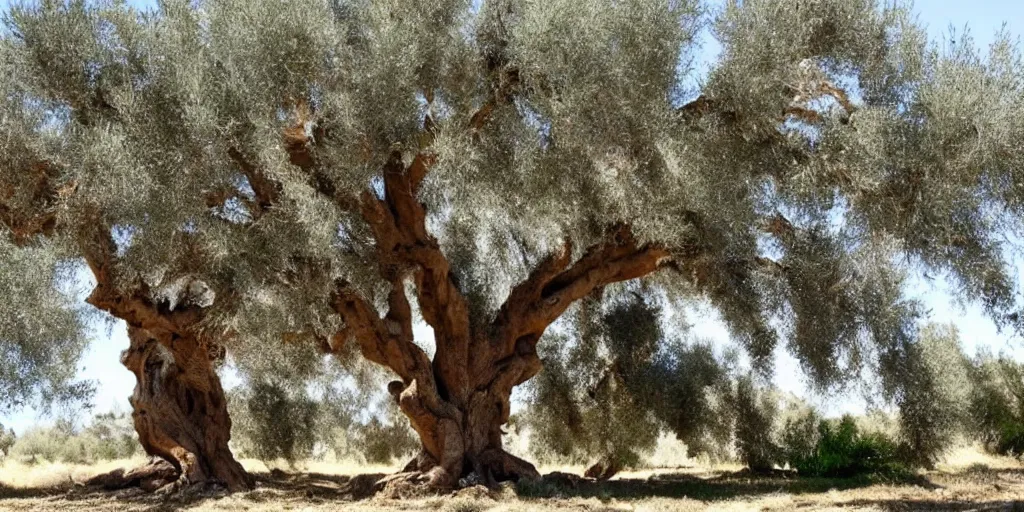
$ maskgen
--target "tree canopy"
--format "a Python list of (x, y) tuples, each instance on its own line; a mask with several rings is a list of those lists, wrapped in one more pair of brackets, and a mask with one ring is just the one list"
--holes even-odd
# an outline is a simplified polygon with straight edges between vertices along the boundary
[[(920, 308), (902, 290), (908, 272), (921, 269), (949, 276), (963, 298), (979, 301), (998, 324), (1015, 330), (1022, 325), (1020, 294), (1004, 250), (1024, 219), (1024, 67), (1012, 38), (1003, 33), (984, 56), (967, 37), (940, 47), (929, 42), (907, 6), (864, 0), (748, 0), (713, 9), (695, 0), (567, 1), (168, 0), (143, 13), (124, 3), (46, 0), (11, 7), (1, 44), (0, 213), (6, 235), (0, 259), (38, 264), (28, 273), (4, 264), (0, 283), (43, 282), (64, 259), (84, 258), (99, 282), (89, 302), (130, 323), (134, 349), (126, 361), (142, 382), (167, 376), (146, 373), (150, 356), (186, 369), (199, 364), (207, 376), (182, 383), (179, 410), (198, 399), (219, 411), (223, 393), (208, 363), (215, 346), (256, 357), (313, 361), (319, 352), (361, 355), (398, 375), (389, 388), (423, 442), (423, 454), (409, 466), (437, 486), (451, 485), (470, 470), (493, 480), (533, 474), (533, 466), (501, 450), (501, 425), (508, 420), (511, 390), (541, 372), (543, 351), (561, 338), (544, 333), (579, 300), (622, 292), (624, 282), (643, 278), (642, 293), (679, 308), (698, 300), (711, 302), (761, 374), (768, 374), (776, 347), (791, 351), (821, 390), (853, 378), (878, 355), (907, 353), (917, 343)], [(5, 313), (1, 335), (29, 348), (72, 336), (73, 314), (29, 330), (37, 303), (17, 301)], [(629, 330), (643, 310), (611, 309), (609, 339), (626, 362), (657, 340)], [(707, 26), (723, 49), (703, 80), (693, 67), (700, 31)], [(423, 348), (413, 337), (413, 324), (419, 317), (434, 330), (435, 346)], [(912, 368), (879, 365), (893, 383)], [(159, 403), (136, 388), (136, 404)], [(151, 450), (171, 453), (154, 433)], [(227, 409), (206, 419), (223, 426)]]

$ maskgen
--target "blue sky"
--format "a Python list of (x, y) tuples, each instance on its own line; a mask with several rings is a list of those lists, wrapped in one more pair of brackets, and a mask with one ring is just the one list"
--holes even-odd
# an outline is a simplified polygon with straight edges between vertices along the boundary
[[(951, 26), (960, 34), (965, 26), (969, 27), (977, 45), (983, 48), (988, 46), (1005, 21), (1011, 33), (1024, 35), (1024, 2), (1017, 0), (921, 0), (915, 3), (915, 10), (928, 29), (933, 40), (940, 41), (947, 40)], [(917, 276), (910, 285), (909, 294), (921, 300), (929, 311), (929, 320), (941, 322), (951, 322), (958, 326), (969, 354), (979, 347), (989, 347), (994, 353), (1003, 352), (1024, 361), (1024, 341), (997, 331), (995, 325), (983, 315), (979, 306), (972, 303), (960, 304), (951, 299), (949, 283), (940, 276), (932, 280)], [(95, 381), (99, 388), (94, 401), (95, 413), (113, 409), (130, 410), (127, 399), (135, 383), (135, 378), (119, 364), (119, 353), (129, 345), (123, 322), (119, 322), (109, 333), (104, 326), (96, 326), (93, 332), (93, 341), (87, 354), (81, 363), (80, 378)], [(777, 373), (776, 382), (782, 388), (802, 395), (806, 393), (803, 377), (794, 359), (780, 350), (776, 362)], [(714, 312), (705, 310), (698, 316), (690, 316), (696, 335), (727, 343), (728, 337), (721, 323), (716, 320)], [(828, 413), (857, 412), (863, 409), (864, 403), (855, 396), (837, 397), (819, 397), (810, 398)], [(1, 417), (0, 421), (20, 433), (35, 422), (49, 422), (32, 409)], [(707, 44), (697, 66), (706, 66), (716, 58), (717, 44)], [(418, 326), (416, 335), (422, 338), (433, 338), (426, 326)], [(154, 5), (152, 0), (132, 0), (134, 5)], [(1017, 281), (1021, 282), (1021, 260), (1017, 259)], [(224, 384), (230, 387), (236, 380), (227, 374)], [(0, 0), (0, 8), (7, 9), (8, 0)]]

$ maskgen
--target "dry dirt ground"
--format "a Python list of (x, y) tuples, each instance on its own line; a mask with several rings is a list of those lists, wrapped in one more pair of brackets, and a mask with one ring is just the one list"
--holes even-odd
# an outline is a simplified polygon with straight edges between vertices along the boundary
[(578, 481), (556, 476), (536, 484), (490, 491), (481, 487), (464, 489), (451, 495), (394, 499), (371, 495), (372, 483), (391, 468), (371, 468), (342, 465), (311, 464), (300, 472), (269, 471), (257, 463), (246, 463), (260, 481), (256, 490), (229, 496), (215, 489), (195, 490), (172, 496), (146, 494), (136, 490), (107, 492), (86, 489), (75, 482), (120, 464), (132, 465), (140, 461), (127, 461), (87, 467), (59, 465), (23, 465), (11, 462), (0, 468), (0, 510), (29, 511), (86, 510), (93, 512), (122, 510), (141, 511), (183, 510), (196, 511), (264, 511), (291, 510), (398, 511), (435, 510), (444, 512), (611, 511), (766, 510), (898, 510), (1000, 510), (1024, 512), (1024, 466), (1012, 459), (981, 458), (967, 453), (908, 482), (884, 483), (856, 480), (795, 478), (783, 476), (754, 477), (730, 468), (689, 467), (625, 473), (608, 482)]

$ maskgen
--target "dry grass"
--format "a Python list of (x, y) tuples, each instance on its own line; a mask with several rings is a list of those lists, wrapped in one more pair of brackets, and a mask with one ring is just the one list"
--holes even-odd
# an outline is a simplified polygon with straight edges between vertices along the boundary
[(937, 469), (948, 472), (959, 472), (967, 469), (985, 467), (992, 469), (1014, 469), (1021, 468), (1021, 461), (1012, 457), (993, 455), (987, 454), (981, 451), (979, 447), (975, 446), (965, 446), (953, 450), (937, 465)]
[(83, 481), (95, 475), (107, 472), (120, 467), (131, 467), (145, 463), (146, 459), (138, 458), (103, 462), (91, 465), (59, 463), (52, 463), (44, 461), (36, 463), (29, 463), (13, 460), (5, 460), (0, 469), (0, 486), (18, 489), (38, 489), (68, 486), (74, 483)]
[(357, 500), (377, 477), (365, 473), (386, 473), (396, 470), (392, 467), (367, 467), (345, 462), (305, 464), (301, 471), (288, 472), (272, 471), (257, 461), (243, 461), (245, 467), (256, 474), (260, 484), (256, 490), (228, 496), (218, 492), (194, 493), (168, 497), (144, 494), (136, 490), (108, 493), (89, 490), (70, 484), (120, 465), (133, 465), (142, 461), (118, 461), (89, 467), (57, 464), (24, 465), (13, 462), (0, 467), (0, 510), (24, 511), (87, 510), (94, 512), (121, 510), (264, 511), (289, 510), (316, 511), (339, 510), (363, 511), (516, 512), (541, 511), (576, 512), (724, 510), (729, 511), (764, 510), (1024, 510), (1024, 467), (1015, 459), (987, 456), (969, 448), (953, 452), (936, 471), (924, 473), (914, 481), (888, 484), (859, 480), (841, 480), (751, 476), (717, 467), (697, 466), (625, 473), (606, 483), (583, 482), (574, 484), (549, 479), (535, 485), (491, 491), (481, 488), (464, 489), (448, 496), (393, 501), (379, 497)]

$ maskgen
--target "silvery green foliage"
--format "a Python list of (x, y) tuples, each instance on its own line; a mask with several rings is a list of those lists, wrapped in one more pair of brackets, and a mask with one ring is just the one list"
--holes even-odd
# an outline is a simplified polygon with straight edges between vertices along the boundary
[(84, 383), (75, 382), (76, 365), (88, 342), (83, 322), (84, 317), (73, 287), (66, 284), (75, 280), (78, 268), (58, 258), (53, 248), (46, 244), (36, 247), (14, 249), (5, 238), (0, 238), (0, 286), (3, 298), (0, 302), (0, 412), (7, 412), (30, 405), (47, 407), (55, 401), (87, 398), (91, 389)]
[(614, 290), (601, 302), (586, 299), (564, 323), (562, 331), (550, 335), (541, 357), (546, 369), (531, 382), (523, 424), (529, 430), (530, 448), (540, 459), (577, 463), (601, 462), (620, 468), (640, 464), (654, 447), (661, 431), (672, 432), (685, 443), (691, 456), (703, 455), (716, 459), (726, 458), (732, 451), (734, 421), (735, 417), (732, 361), (715, 356), (710, 344), (669, 338), (666, 333), (663, 306), (653, 297), (636, 290)]
[(898, 436), (905, 462), (929, 466), (948, 449), (963, 430), (970, 413), (967, 409), (972, 386), (957, 330), (949, 325), (928, 324), (917, 339), (879, 354), (879, 366), (885, 396), (898, 408)]
[(298, 461), (309, 459), (313, 452), (317, 430), (318, 403), (306, 395), (302, 389), (291, 393), (287, 387), (271, 381), (250, 382), (246, 388), (233, 392), (229, 399), (232, 409), (232, 430), (235, 444), (243, 454), (271, 463), (280, 459), (292, 464)]
[[(569, 237), (578, 256), (609, 226), (625, 222), (641, 240), (662, 243), (678, 256), (676, 268), (663, 271), (649, 284), (675, 303), (708, 298), (763, 371), (780, 342), (794, 353), (823, 389), (855, 375), (872, 347), (891, 347), (912, 336), (917, 306), (902, 298), (902, 277), (910, 266), (950, 275), (965, 298), (979, 299), (994, 320), (1019, 328), (1018, 288), (1009, 277), (1002, 234), (1019, 232), (1024, 205), (1024, 71), (1018, 50), (1005, 35), (982, 57), (965, 37), (945, 49), (930, 45), (905, 6), (866, 0), (746, 0), (711, 12), (694, 0), (410, 1), (390, 0), (168, 0), (145, 14), (119, 2), (46, 1), (12, 7), (0, 49), (2, 99), (0, 183), (12, 184), (20, 210), (53, 209), (65, 230), (53, 241), (75, 255), (88, 243), (80, 227), (96, 215), (120, 233), (119, 279), (127, 286), (163, 286), (185, 276), (203, 281), (217, 297), (206, 320), (215, 332), (233, 331), (240, 350), (275, 357), (283, 332), (319, 340), (339, 328), (326, 300), (339, 278), (381, 302), (387, 285), (376, 276), (372, 240), (358, 213), (338, 206), (333, 197), (378, 187), (382, 162), (394, 150), (409, 158), (425, 144), (438, 157), (421, 192), (435, 233), (477, 315), (483, 321), (538, 261)], [(724, 51), (699, 90), (685, 90), (698, 31), (708, 21)], [(43, 160), (60, 170), (51, 179), (76, 188), (56, 205), (31, 203), (25, 166)], [(281, 134), (290, 127), (306, 131), (317, 164), (305, 170), (291, 164)], [(279, 197), (264, 209), (233, 155), (239, 155), (280, 186)], [(479, 130), (466, 129), (474, 115), (494, 97), (500, 100)]]
[(989, 353), (981, 352), (969, 363), (969, 374), (972, 385), (970, 393), (968, 431), (992, 453), (1013, 454), (1020, 458), (1024, 451), (1024, 365), (1005, 356), (996, 357)]
[(291, 464), (332, 454), (337, 459), (358, 460), (389, 465), (418, 447), (414, 433), (403, 418), (394, 399), (386, 392), (388, 376), (385, 370), (360, 358), (353, 347), (347, 347), (342, 353), (329, 356), (317, 352), (311, 344), (293, 341), (274, 347), (276, 354), (269, 354), (270, 348), (259, 351), (255, 345), (234, 352), (230, 362), (242, 383), (228, 392), (229, 411), (233, 422), (232, 444), (244, 456), (252, 456), (270, 463), (283, 460)]
[(5, 428), (0, 424), (0, 454), (2, 453), (5, 459), (9, 454), (11, 447), (15, 444), (17, 437), (12, 428)]
[[(592, 300), (585, 300), (569, 318), (564, 332), (550, 335), (541, 356), (546, 369), (531, 382), (523, 424), (529, 430), (530, 449), (536, 457), (549, 462), (588, 463), (599, 461), (619, 468), (636, 465), (655, 446), (661, 427), (650, 407), (651, 393), (656, 393), (653, 381), (640, 386), (638, 372), (646, 370), (662, 336), (657, 310), (635, 297), (620, 304), (611, 306)], [(621, 308), (631, 307), (639, 315), (622, 314)], [(636, 350), (623, 350), (623, 345), (630, 345)], [(631, 334), (627, 339), (620, 336), (625, 333)]]
[(810, 407), (805, 406), (789, 408), (782, 426), (778, 441), (785, 462), (792, 468), (798, 460), (809, 460), (815, 456), (821, 435), (819, 425), (822, 419), (817, 411)]
[(735, 399), (736, 413), (736, 447), (740, 460), (753, 471), (769, 470), (782, 461), (782, 449), (777, 443), (778, 434), (777, 427), (779, 412), (776, 398), (758, 389), (750, 376), (744, 376), (737, 380)]
[(761, 382), (757, 375), (750, 373), (732, 376), (730, 389), (718, 393), (725, 404), (725, 422), (729, 428), (727, 436), (721, 436), (719, 441), (723, 455), (733, 456), (753, 471), (766, 471), (785, 466), (792, 457), (814, 452), (817, 436), (818, 412), (804, 400), (792, 394), (783, 392), (774, 386)]

